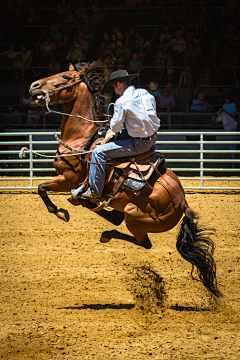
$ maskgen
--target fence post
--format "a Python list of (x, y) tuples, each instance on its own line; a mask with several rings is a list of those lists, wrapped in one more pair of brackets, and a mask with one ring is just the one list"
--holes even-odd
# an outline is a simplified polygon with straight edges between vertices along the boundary
[(203, 154), (204, 148), (203, 139), (204, 137), (202, 133), (200, 135), (200, 172), (201, 184), (201, 188), (203, 188)]
[(32, 138), (32, 134), (29, 134), (29, 145), (30, 155), (29, 153), (30, 157), (30, 188), (34, 187), (33, 186), (33, 155), (32, 151), (33, 149)]

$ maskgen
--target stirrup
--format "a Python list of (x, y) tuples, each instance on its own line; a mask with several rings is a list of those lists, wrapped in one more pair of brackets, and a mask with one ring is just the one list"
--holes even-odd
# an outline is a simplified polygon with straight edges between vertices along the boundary
[(77, 197), (81, 197), (81, 198), (86, 200), (90, 200), (91, 202), (98, 203), (102, 200), (103, 200), (102, 197), (98, 198), (93, 196), (90, 191), (91, 190), (87, 190), (83, 192)]
[(83, 184), (81, 185), (76, 189), (71, 190), (72, 197), (75, 199), (79, 198), (80, 196), (81, 198), (81, 194), (84, 190), (86, 186), (87, 185)]

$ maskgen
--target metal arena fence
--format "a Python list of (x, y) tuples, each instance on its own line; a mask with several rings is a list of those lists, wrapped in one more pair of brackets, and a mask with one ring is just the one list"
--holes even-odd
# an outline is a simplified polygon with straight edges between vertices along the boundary
[[(228, 132), (216, 131), (212, 132), (184, 131), (162, 131), (158, 132), (157, 147), (157, 151), (161, 152), (165, 157), (170, 168), (179, 175), (180, 180), (195, 180), (189, 182), (194, 184), (189, 186), (184, 186), (185, 189), (219, 189), (240, 190), (240, 162), (239, 158), (240, 150), (229, 150), (229, 145), (234, 144), (240, 144), (240, 141), (225, 140), (227, 135), (240, 135), (240, 132)], [(58, 147), (58, 143), (54, 138), (54, 131), (33, 131), (31, 132), (14, 132), (0, 133), (0, 181), (9, 182), (9, 186), (0, 186), (0, 189), (37, 189), (33, 182), (41, 180), (45, 181), (52, 178), (48, 176), (56, 173), (52, 163)], [(206, 181), (234, 182), (238, 186), (209, 186), (205, 185)], [(22, 147), (27, 147), (26, 158), (19, 158), (19, 153)], [(24, 182), (23, 186), (11, 186), (11, 181), (18, 182)], [(26, 180), (30, 182), (26, 186)], [(60, 131), (56, 133), (60, 136)], [(195, 184), (197, 180), (198, 185)]]

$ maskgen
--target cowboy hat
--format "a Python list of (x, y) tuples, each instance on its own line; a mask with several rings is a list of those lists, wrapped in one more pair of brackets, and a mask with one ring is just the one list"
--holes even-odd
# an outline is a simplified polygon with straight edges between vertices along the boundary
[(155, 91), (158, 87), (158, 83), (154, 81), (151, 81), (148, 85), (149, 89), (153, 91)]
[(132, 74), (127, 74), (129, 73), (125, 70), (117, 70), (110, 75), (110, 80), (107, 81), (104, 87), (103, 91), (107, 93), (109, 93), (113, 90), (112, 85), (118, 82), (122, 82), (125, 80), (132, 80), (138, 76), (139, 75), (138, 73)]

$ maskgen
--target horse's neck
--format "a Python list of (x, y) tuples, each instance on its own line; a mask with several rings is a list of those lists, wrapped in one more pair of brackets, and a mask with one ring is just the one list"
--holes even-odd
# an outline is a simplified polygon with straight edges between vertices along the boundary
[(81, 117), (64, 115), (62, 119), (61, 128), (61, 137), (64, 142), (71, 143), (75, 143), (76, 141), (80, 144), (85, 144), (93, 132), (96, 130), (97, 126), (94, 122), (94, 118), (92, 106), (91, 97), (89, 93), (85, 94), (84, 98), (82, 92), (80, 97), (79, 95), (76, 100), (64, 105), (64, 114), (77, 115)]

